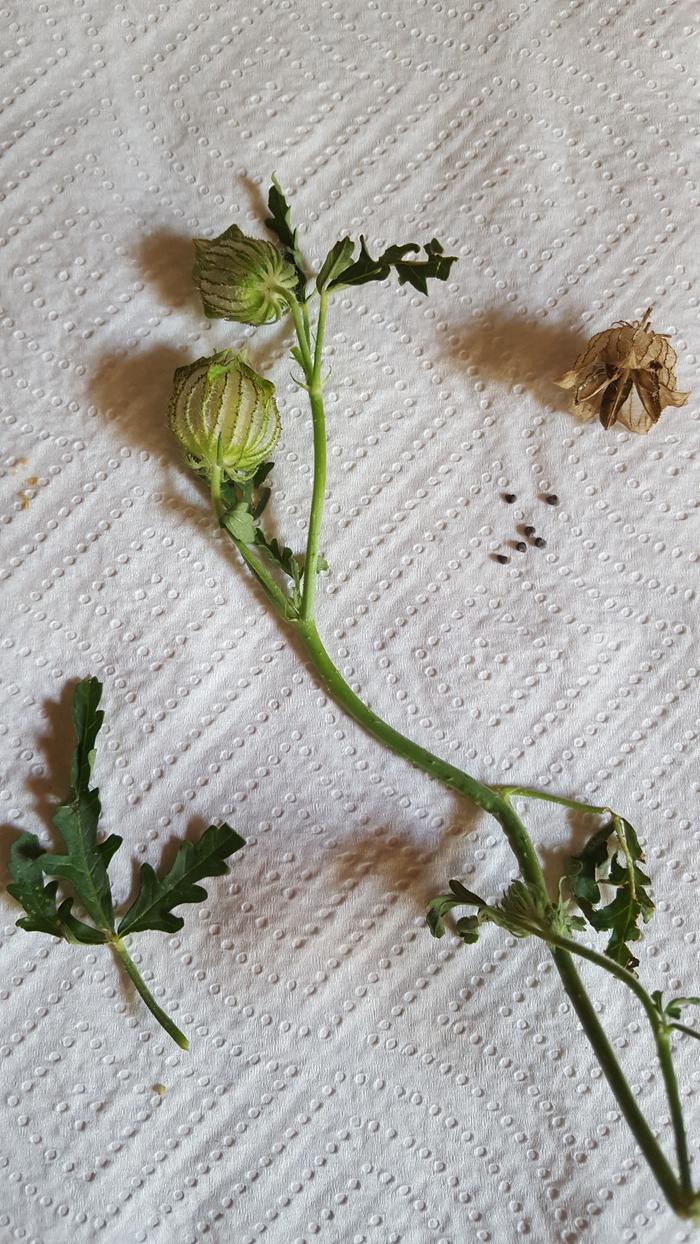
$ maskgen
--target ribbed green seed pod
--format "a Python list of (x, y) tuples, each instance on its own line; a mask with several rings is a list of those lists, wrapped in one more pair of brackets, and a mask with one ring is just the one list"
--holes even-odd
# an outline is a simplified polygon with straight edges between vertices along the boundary
[(169, 410), (170, 427), (191, 466), (209, 477), (216, 468), (235, 481), (243, 481), (252, 477), (261, 463), (267, 459), (280, 436), (280, 421), (272, 383), (254, 371), (241, 356), (227, 350), (176, 370)]
[(194, 239), (196, 259), (193, 275), (200, 292), (205, 313), (208, 317), (255, 325), (260, 325), (278, 320), (289, 310), (283, 291), (294, 292), (299, 278), (294, 268), (286, 262), (278, 247), (267, 241), (246, 236), (236, 225), (232, 226), (214, 240)]

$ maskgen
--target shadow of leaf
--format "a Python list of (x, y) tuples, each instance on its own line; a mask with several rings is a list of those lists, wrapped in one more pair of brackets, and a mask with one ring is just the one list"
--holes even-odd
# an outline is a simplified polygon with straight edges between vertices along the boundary
[(493, 310), (466, 326), (455, 327), (449, 338), (449, 355), (509, 388), (519, 383), (531, 392), (539, 403), (570, 414), (570, 395), (555, 384), (556, 378), (569, 368), (586, 343), (586, 339), (578, 326), (570, 323), (551, 323), (546, 320), (528, 320)]
[(244, 172), (239, 175), (239, 184), (247, 195), (250, 203), (250, 208), (246, 215), (248, 219), (256, 219), (263, 225), (269, 214), (266, 196), (259, 183)]
[(475, 828), (483, 814), (477, 806), (456, 798), (458, 823), (452, 824), (445, 830), (438, 841), (428, 847), (394, 833), (390, 827), (383, 827), (353, 838), (352, 842), (336, 856), (335, 872), (338, 882), (347, 889), (354, 889), (365, 877), (373, 877), (386, 884), (389, 891), (407, 896), (419, 915), (424, 915), (431, 900), (445, 889), (448, 881), (446, 857), (449, 853), (445, 846), (449, 840), (466, 838)]
[(7, 902), (16, 912), (17, 918), (22, 912), (21, 906), (7, 891), (7, 886), (11, 880), (9, 869), (9, 861), (10, 851), (13, 843), (25, 830), (15, 825), (3, 824), (0, 828), (0, 891), (5, 897)]
[[(72, 726), (72, 704), (77, 678), (64, 684), (56, 700), (43, 700), (41, 715), (46, 727), (43, 732), (36, 740), (36, 750), (41, 752), (44, 760), (40, 772), (30, 775), (27, 780), (27, 788), (34, 797), (34, 810), (37, 816), (48, 829), (52, 831), (52, 818), (56, 806), (67, 793), (70, 783), (70, 768), (75, 746), (75, 738)], [(93, 671), (86, 671), (86, 677)]]
[(574, 810), (567, 810), (565, 819), (569, 832), (568, 840), (557, 843), (556, 847), (539, 847), (539, 853), (545, 880), (551, 895), (555, 896), (559, 879), (563, 874), (565, 862), (569, 857), (579, 854), (587, 842), (604, 821), (604, 817), (584, 813)]

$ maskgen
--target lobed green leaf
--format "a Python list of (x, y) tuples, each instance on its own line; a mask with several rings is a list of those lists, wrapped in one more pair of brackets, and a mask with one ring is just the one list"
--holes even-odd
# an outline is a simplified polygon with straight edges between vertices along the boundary
[(119, 923), (118, 937), (146, 930), (157, 930), (173, 933), (184, 925), (183, 917), (172, 915), (172, 909), (182, 904), (201, 902), (206, 898), (206, 891), (196, 883), (204, 878), (224, 874), (229, 870), (225, 859), (245, 845), (242, 837), (227, 824), (209, 826), (196, 843), (184, 842), (179, 847), (172, 866), (163, 878), (159, 878), (149, 864), (143, 864), (140, 871), (140, 888), (134, 901)]
[[(634, 973), (639, 961), (629, 945), (641, 940), (641, 926), (649, 921), (654, 911), (654, 904), (648, 890), (651, 881), (641, 867), (644, 857), (635, 829), (625, 818), (612, 814), (610, 821), (593, 835), (581, 853), (566, 862), (565, 871), (571, 890), (590, 926), (597, 931), (611, 933), (604, 952), (614, 961)], [(600, 885), (612, 887), (616, 892), (610, 902), (602, 904)]]
[[(360, 255), (351, 263), (352, 251), (347, 248), (352, 245), (349, 239), (343, 239), (329, 252), (318, 279), (324, 283), (318, 287), (333, 290), (387, 279), (393, 267), (401, 285), (408, 283), (426, 295), (428, 279), (447, 280), (452, 266), (458, 257), (444, 255), (442, 246), (437, 239), (433, 239), (422, 247), (414, 243), (391, 246), (375, 259), (369, 252), (364, 236), (360, 236)], [(407, 259), (407, 254), (420, 254), (421, 248), (425, 254), (425, 259)]]
[(18, 926), (28, 931), (39, 931), (59, 937), (63, 937), (63, 930), (55, 899), (58, 883), (54, 882), (45, 885), (41, 861), (45, 853), (36, 836), (29, 832), (24, 832), (11, 844), (9, 870), (13, 882), (6, 887), (8, 891), (23, 907), (26, 915), (17, 921)]

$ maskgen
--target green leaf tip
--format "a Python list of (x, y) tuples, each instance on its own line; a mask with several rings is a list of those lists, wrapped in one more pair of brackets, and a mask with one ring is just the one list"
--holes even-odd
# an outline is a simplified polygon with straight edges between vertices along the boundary
[(147, 930), (158, 930), (170, 933), (178, 931), (185, 924), (182, 917), (173, 915), (172, 909), (181, 904), (201, 902), (206, 898), (206, 891), (196, 883), (204, 878), (228, 873), (226, 859), (244, 846), (244, 839), (226, 823), (219, 825), (210, 825), (196, 843), (182, 842), (171, 867), (163, 878), (159, 878), (149, 864), (143, 864), (140, 871), (140, 888), (135, 900), (120, 922), (118, 932), (119, 937)]

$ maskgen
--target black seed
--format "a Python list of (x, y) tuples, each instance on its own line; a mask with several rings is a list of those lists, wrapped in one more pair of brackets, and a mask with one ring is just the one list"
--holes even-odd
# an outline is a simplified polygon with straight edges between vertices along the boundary
[(555, 494), (549, 494), (544, 497), (545, 502), (550, 505), (557, 505), (559, 502), (559, 497)]
[(503, 493), (503, 499), (506, 503), (511, 504), (516, 500), (516, 495), (511, 493)]
[(522, 553), (526, 551), (527, 547), (526, 543), (522, 541), (517, 541), (514, 546), (516, 550)]
[(538, 537), (534, 539), (533, 544), (538, 548), (542, 548), (546, 546), (546, 541), (543, 537)]
[(504, 564), (508, 563), (509, 559), (506, 555), (500, 554), (495, 554), (495, 559), (499, 564)]
[(524, 534), (529, 537), (535, 534), (535, 530), (534, 526), (528, 525), (523, 528)]

